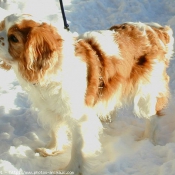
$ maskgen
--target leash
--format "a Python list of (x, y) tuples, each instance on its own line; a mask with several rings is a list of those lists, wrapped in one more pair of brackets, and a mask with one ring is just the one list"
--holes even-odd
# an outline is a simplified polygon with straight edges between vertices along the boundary
[(69, 29), (70, 31), (69, 26), (67, 22), (64, 10), (64, 8), (62, 0), (59, 0), (62, 14), (64, 26), (64, 28), (68, 30), (69, 32)]

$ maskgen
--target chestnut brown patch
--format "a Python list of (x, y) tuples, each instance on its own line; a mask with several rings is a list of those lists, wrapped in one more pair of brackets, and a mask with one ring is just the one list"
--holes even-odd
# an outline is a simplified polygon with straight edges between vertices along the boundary
[[(168, 64), (164, 57), (166, 53), (162, 45), (159, 40), (161, 40), (164, 44), (168, 43), (168, 35), (163, 28), (158, 29), (156, 28), (152, 30), (147, 28), (144, 35), (142, 30), (138, 27), (130, 24), (125, 23), (125, 24), (113, 26), (109, 29), (115, 31), (114, 35), (114, 39), (116, 43), (116, 50), (118, 46), (120, 51), (119, 55), (110, 56), (101, 49), (100, 43), (98, 43), (92, 38), (90, 39), (80, 40), (76, 46), (76, 53), (82, 57), (87, 64), (88, 70), (88, 76), (87, 78), (88, 84), (85, 101), (88, 106), (92, 106), (96, 104), (99, 100), (108, 101), (120, 88), (121, 90), (120, 94), (122, 99), (127, 99), (127, 97), (133, 93), (133, 90), (140, 80), (149, 81), (148, 73), (153, 71), (153, 66), (157, 60), (165, 63), (165, 72), (161, 75), (167, 77), (166, 68)], [(158, 99), (156, 107), (157, 114), (160, 115), (161, 111), (166, 105), (168, 97), (168, 77), (165, 81), (165, 85), (167, 81), (167, 93), (165, 92), (160, 99)], [(99, 78), (101, 75), (103, 79), (102, 97), (99, 98), (99, 89), (100, 83)], [(109, 45), (111, 43), (105, 43)]]

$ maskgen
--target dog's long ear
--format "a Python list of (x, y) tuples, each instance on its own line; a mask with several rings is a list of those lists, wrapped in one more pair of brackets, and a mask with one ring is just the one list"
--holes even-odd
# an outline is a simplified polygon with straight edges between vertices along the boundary
[(22, 68), (22, 74), (28, 81), (33, 82), (37, 82), (41, 80), (49, 70), (50, 70), (56, 65), (59, 60), (59, 56), (61, 53), (62, 44), (62, 40), (60, 36), (57, 32), (55, 28), (45, 23), (42, 24), (42, 25), (34, 27), (30, 31), (27, 36), (27, 40), (25, 45), (24, 52), (23, 60), (19, 63), (19, 66), (20, 72)]

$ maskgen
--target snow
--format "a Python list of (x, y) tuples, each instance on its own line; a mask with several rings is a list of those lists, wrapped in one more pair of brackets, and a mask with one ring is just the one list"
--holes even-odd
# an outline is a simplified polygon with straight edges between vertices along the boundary
[[(165, 112), (165, 116), (160, 118), (156, 134), (156, 145), (154, 145), (148, 140), (139, 140), (144, 130), (144, 120), (134, 117), (130, 109), (126, 108), (119, 111), (118, 116), (112, 123), (105, 125), (107, 129), (102, 140), (104, 151), (99, 160), (99, 164), (89, 170), (88, 175), (175, 175), (175, 107), (175, 61), (172, 60), (168, 69), (168, 73), (170, 76), (170, 83), (171, 95), (170, 102)], [(40, 157), (34, 150), (39, 147), (44, 146), (49, 140), (49, 136), (46, 130), (40, 126), (37, 121), (37, 114), (31, 109), (31, 105), (26, 93), (22, 90), (15, 76), (12, 71), (8, 71), (0, 70), (0, 161), (0, 174), (48, 174), (53, 170), (63, 167), (69, 159), (70, 150), (63, 154), (52, 157)], [(66, 15), (71, 31), (81, 33), (89, 30), (106, 29), (115, 24), (131, 21), (136, 22), (156, 22), (165, 25), (170, 25), (175, 32), (175, 0), (123, 0), (64, 0)], [(13, 13), (31, 13), (39, 18), (43, 18), (52, 22), (58, 22), (61, 28), (63, 26), (59, 4), (59, 0), (0, 0), (0, 19), (2, 19), (7, 15)]]

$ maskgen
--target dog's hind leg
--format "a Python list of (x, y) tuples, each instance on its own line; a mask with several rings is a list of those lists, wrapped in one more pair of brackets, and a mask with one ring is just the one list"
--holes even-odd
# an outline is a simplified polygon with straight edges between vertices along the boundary
[(168, 96), (166, 93), (166, 96), (157, 98), (156, 109), (156, 114), (152, 116), (148, 119), (146, 119), (146, 125), (144, 133), (143, 138), (149, 138), (152, 143), (155, 144), (156, 144), (156, 139), (155, 134), (156, 136), (156, 131), (158, 128), (158, 126), (159, 118), (164, 115), (162, 111), (166, 105), (168, 101)]
[(63, 169), (64, 172), (68, 172), (70, 171), (74, 173), (76, 175), (78, 175), (82, 173), (83, 159), (82, 150), (83, 144), (83, 140), (80, 127), (77, 121), (75, 120), (71, 120), (73, 121), (69, 122), (69, 125), (72, 138), (71, 137), (72, 141), (71, 156), (71, 158), (67, 166), (64, 168)]
[(156, 144), (156, 140), (155, 135), (158, 125), (158, 116), (156, 115), (151, 116), (149, 119), (146, 119), (146, 123), (145, 130), (143, 135), (143, 139), (144, 139), (148, 138), (154, 145)]

